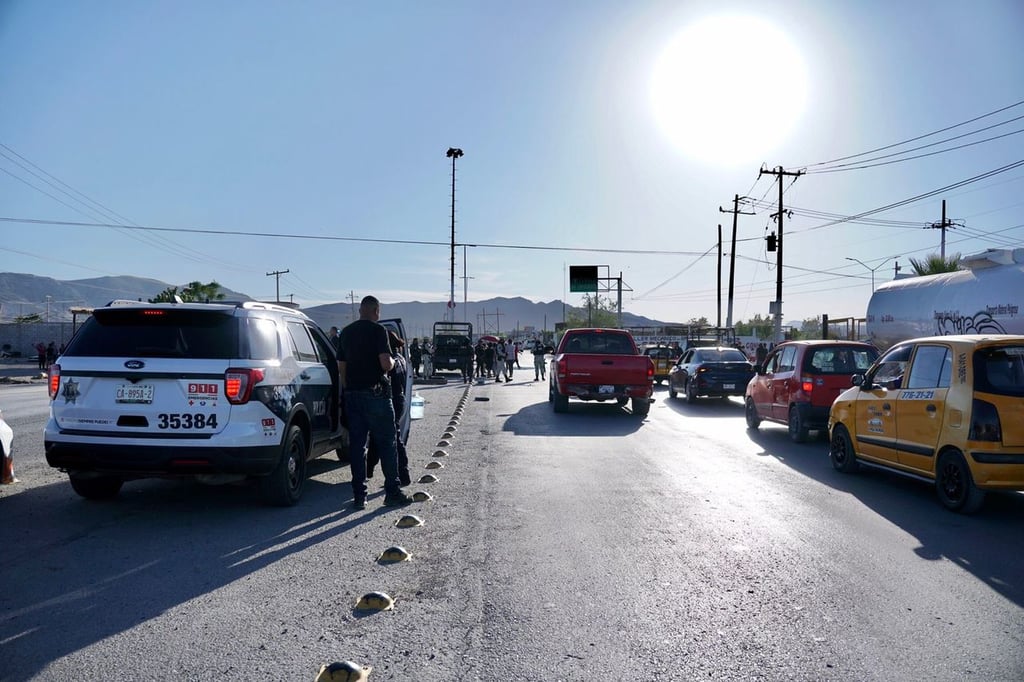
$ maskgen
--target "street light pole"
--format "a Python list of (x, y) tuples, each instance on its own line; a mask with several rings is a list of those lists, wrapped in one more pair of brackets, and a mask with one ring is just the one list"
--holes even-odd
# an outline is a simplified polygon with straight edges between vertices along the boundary
[(858, 259), (850, 257), (846, 257), (846, 259), (860, 264), (871, 272), (871, 288), (873, 293), (875, 289), (875, 281), (874, 277), (875, 271), (896, 257), (888, 257), (880, 263), (873, 269)]
[(448, 305), (451, 322), (455, 322), (455, 306), (454, 291), (455, 269), (455, 190), (456, 168), (456, 159), (465, 155), (462, 149), (451, 147), (446, 151), (446, 156), (452, 160), (452, 187), (451, 192), (452, 196), (451, 213), (451, 264), (450, 297)]

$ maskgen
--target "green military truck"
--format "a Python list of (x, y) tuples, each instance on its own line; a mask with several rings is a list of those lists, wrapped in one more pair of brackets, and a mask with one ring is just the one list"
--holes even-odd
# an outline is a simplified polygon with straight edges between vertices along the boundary
[(472, 335), (473, 331), (472, 324), (467, 322), (458, 322), (438, 321), (433, 324), (433, 366), (434, 372), (457, 372), (464, 375), (472, 376), (472, 366), (473, 356)]

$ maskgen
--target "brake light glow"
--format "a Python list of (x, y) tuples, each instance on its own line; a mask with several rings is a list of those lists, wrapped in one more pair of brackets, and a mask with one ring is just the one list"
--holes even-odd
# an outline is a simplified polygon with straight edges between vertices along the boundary
[(803, 392), (808, 394), (812, 392), (814, 387), (814, 381), (804, 380), (801, 383), (801, 388)]
[(60, 384), (60, 364), (53, 364), (49, 366), (48, 385), (48, 394), (51, 400), (57, 396)]
[(166, 312), (162, 310), (150, 310), (149, 309), (142, 311), (142, 316), (163, 316)]
[(254, 386), (265, 378), (264, 370), (260, 368), (233, 368), (226, 371), (224, 382), (224, 393), (229, 402), (233, 404), (244, 404), (249, 401)]

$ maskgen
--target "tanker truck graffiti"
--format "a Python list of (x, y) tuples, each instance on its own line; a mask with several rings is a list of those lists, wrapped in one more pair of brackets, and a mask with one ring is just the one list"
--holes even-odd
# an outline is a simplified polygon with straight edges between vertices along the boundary
[(979, 312), (972, 316), (961, 315), (953, 311), (935, 312), (936, 335), (971, 334), (1007, 334), (1007, 330), (987, 311)]
[(1024, 318), (1019, 314), (1024, 303), (1024, 248), (988, 251), (963, 258), (960, 265), (965, 269), (954, 272), (900, 279), (879, 286), (870, 298), (866, 318), (866, 330), (870, 341), (883, 350), (903, 340), (924, 336), (962, 334), (1024, 334)]

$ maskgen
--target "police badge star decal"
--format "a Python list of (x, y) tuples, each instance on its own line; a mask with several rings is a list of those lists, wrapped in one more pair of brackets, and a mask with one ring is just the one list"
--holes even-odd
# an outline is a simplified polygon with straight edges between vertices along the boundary
[(72, 379), (70, 379), (63, 385), (62, 395), (67, 403), (75, 403), (77, 398), (80, 394), (78, 388), (80, 384)]

